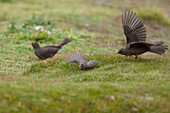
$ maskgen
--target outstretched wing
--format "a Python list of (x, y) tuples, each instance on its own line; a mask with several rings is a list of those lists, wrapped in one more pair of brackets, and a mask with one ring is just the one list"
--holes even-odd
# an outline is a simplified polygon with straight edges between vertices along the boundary
[(89, 60), (87, 57), (79, 53), (74, 53), (76, 54), (73, 54), (69, 57), (66, 59), (66, 63), (76, 63), (74, 62), (80, 63), (85, 61), (88, 62)]
[(122, 15), (122, 21), (124, 33), (126, 37), (127, 41), (127, 43), (135, 42), (144, 41), (146, 40), (146, 28), (145, 28), (143, 23), (140, 19), (136, 14), (137, 13), (133, 13), (133, 11), (126, 11), (124, 15)]

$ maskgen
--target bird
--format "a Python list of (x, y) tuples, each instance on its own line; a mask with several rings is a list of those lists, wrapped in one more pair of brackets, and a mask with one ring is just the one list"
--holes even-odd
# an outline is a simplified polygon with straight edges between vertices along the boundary
[[(147, 42), (146, 41), (146, 29), (143, 22), (141, 20), (137, 14), (132, 11), (128, 10), (130, 11), (125, 11), (125, 12), (124, 16), (122, 13), (122, 25), (124, 32), (124, 33), (126, 37), (127, 43), (125, 47), (121, 49), (117, 52), (114, 54), (119, 54), (132, 57), (136, 59), (137, 59), (139, 55), (144, 53), (146, 52), (150, 52), (155, 53), (160, 55), (165, 54), (166, 50), (168, 50), (168, 46), (167, 45), (163, 45), (164, 43), (163, 41), (159, 41), (151, 43)], [(135, 56), (135, 57), (133, 56), (134, 54)]]
[(77, 53), (73, 54), (66, 59), (66, 63), (79, 63), (79, 66), (80, 70), (85, 70), (94, 68), (95, 66), (99, 64), (99, 62), (97, 61), (91, 61), (85, 56), (80, 53)]
[(67, 38), (65, 38), (61, 43), (56, 46), (47, 46), (39, 47), (41, 46), (37, 43), (39, 42), (29, 42), (30, 45), (32, 45), (35, 51), (35, 55), (40, 59), (44, 60), (48, 60), (48, 59), (53, 57), (62, 47), (63, 46), (68, 43), (71, 42), (71, 39)]

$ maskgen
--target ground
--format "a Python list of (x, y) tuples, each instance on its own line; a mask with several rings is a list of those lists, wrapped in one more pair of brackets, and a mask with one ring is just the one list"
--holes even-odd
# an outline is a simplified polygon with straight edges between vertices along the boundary
[[(133, 10), (142, 18), (147, 30), (147, 41), (152, 42), (161, 40), (166, 42), (166, 45), (170, 45), (170, 23), (169, 16), (170, 12), (169, 8), (170, 2), (167, 0), (145, 0), (141, 1), (125, 0), (42, 0), (0, 0), (0, 82), (0, 112), (3, 113), (25, 113), (34, 112), (43, 113), (51, 112), (66, 113), (70, 112), (77, 113), (94, 113), (98, 112), (103, 113), (122, 113), (126, 112), (133, 113), (168, 113), (170, 110), (170, 84), (169, 80), (170, 68), (169, 61), (170, 63), (169, 49), (165, 55), (160, 56), (155, 54), (149, 53), (144, 54), (137, 60), (119, 55), (114, 55), (117, 50), (125, 46), (126, 42), (121, 25), (121, 15), (126, 10)], [(41, 46), (46, 45), (54, 45), (60, 42), (67, 37), (72, 38), (72, 42), (64, 46), (53, 58), (48, 61), (41, 60), (37, 60), (33, 49), (27, 42), (38, 41)], [(78, 64), (66, 64), (65, 60), (70, 54), (80, 52), (85, 55), (90, 59), (99, 61), (100, 65), (91, 70), (83, 71), (79, 70)], [(43, 26), (43, 30), (35, 30), (35, 26)]]

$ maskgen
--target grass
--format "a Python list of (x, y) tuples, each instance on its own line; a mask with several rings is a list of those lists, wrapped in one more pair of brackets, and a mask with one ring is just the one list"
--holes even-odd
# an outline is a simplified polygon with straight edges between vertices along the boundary
[[(167, 6), (161, 7), (164, 2), (159, 0), (160, 4), (158, 8), (163, 9), (162, 12), (154, 13), (158, 11), (151, 8), (147, 9), (139, 6), (145, 6), (139, 1), (135, 1), (137, 9), (133, 8), (134, 1), (129, 0), (122, 4), (122, 2), (116, 1), (109, 1), (110, 5), (103, 1), (70, 0), (72, 1), (55, 0), (47, 1), (49, 0), (21, 0), (23, 1), (15, 0), (15, 2), (3, 2), (0, 4), (0, 8), (3, 13), (0, 14), (0, 101), (0, 112), (5, 113), (11, 113), (49, 112), (70, 113), (68, 112), (81, 113), (122, 113), (126, 112), (133, 113), (156, 113), (169, 112), (170, 88), (169, 78), (170, 68), (169, 64), (170, 60), (169, 54), (169, 50), (165, 55), (161, 56), (149, 53), (143, 54), (140, 59), (136, 60), (119, 55), (113, 55), (117, 50), (125, 46), (125, 38), (122, 31), (121, 24), (121, 14), (128, 9), (134, 10), (142, 17), (147, 29), (147, 40), (154, 42), (155, 41), (165, 41), (168, 46), (170, 44), (169, 37), (169, 30), (168, 23), (162, 21), (166, 20), (164, 15), (169, 15), (165, 11)], [(48, 45), (54, 45), (59, 43), (66, 37), (72, 38), (72, 42), (64, 46), (53, 59), (46, 61), (36, 59), (32, 47), (27, 43), (31, 41), (38, 41), (41, 46)], [(89, 59), (99, 61), (100, 65), (91, 70), (83, 71), (79, 70), (78, 64), (66, 64), (65, 60), (71, 53), (80, 52), (87, 56)], [(36, 26), (40, 26), (44, 29), (35, 30)], [(153, 5), (152, 0), (149, 0), (146, 4)]]
[[(168, 62), (164, 61), (165, 59), (160, 60), (159, 58), (149, 59), (141, 59), (137, 61), (132, 60), (134, 59), (124, 58), (122, 57), (120, 58), (113, 55), (96, 55), (92, 57), (89, 55), (88, 57), (92, 59), (96, 59), (96, 60), (100, 61), (100, 66), (96, 67), (94, 70), (84, 71), (79, 70), (78, 65), (74, 64), (66, 64), (64, 61), (63, 56), (60, 60), (60, 58), (54, 59), (48, 62), (42, 62), (31, 65), (30, 69), (29, 69), (25, 72), (24, 73), (25, 76), (32, 76), (43, 77), (52, 78), (63, 81), (85, 82), (98, 81), (108, 81), (112, 82), (117, 81), (143, 81), (142, 78), (152, 80), (154, 77), (154, 80), (157, 79), (164, 77), (164, 75), (168, 72), (169, 74)], [(145, 78), (145, 75), (151, 76), (149, 78)], [(167, 66), (168, 67), (163, 69), (165, 70), (162, 70), (163, 66)], [(160, 65), (156, 65), (158, 61)], [(159, 73), (159, 76), (154, 76)], [(146, 68), (145, 65), (149, 65)], [(133, 69), (134, 70), (129, 70), (129, 69)], [(142, 71), (145, 70), (145, 73)]]
[[(7, 112), (32, 112), (30, 111), (37, 112), (75, 112), (110, 112), (114, 111), (119, 112), (148, 112), (167, 111), (168, 107), (167, 103), (168, 93), (163, 91), (168, 90), (164, 87), (168, 87), (168, 84), (161, 82), (157, 82), (157, 84), (153, 86), (149, 82), (142, 83), (144, 82), (122, 82), (116, 83), (106, 82), (70, 83), (71, 82), (64, 83), (55, 81), (33, 80), (28, 80), (31, 82), (26, 82), (27, 78), (25, 81), (9, 82), (8, 81), (8, 85), (3, 85), (7, 82), (1, 82), (1, 86), (0, 90), (3, 91), (5, 90), (1, 96), (3, 99), (1, 106), (4, 108), (11, 107), (2, 111)], [(13, 88), (13, 91), (9, 90)], [(26, 99), (29, 98), (29, 101)], [(160, 94), (160, 90), (162, 93)]]
[(157, 8), (153, 7), (149, 8), (141, 8), (137, 9), (137, 13), (139, 14), (141, 18), (147, 20), (151, 20), (156, 21), (165, 25), (169, 27), (170, 27), (170, 21), (168, 17), (166, 16), (165, 15), (163, 11)]

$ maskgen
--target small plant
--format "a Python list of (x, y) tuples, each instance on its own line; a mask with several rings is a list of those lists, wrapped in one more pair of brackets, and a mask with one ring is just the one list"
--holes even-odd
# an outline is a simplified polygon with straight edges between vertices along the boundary
[(15, 22), (11, 22), (10, 26), (8, 28), (8, 32), (13, 33), (19, 32), (18, 31), (18, 29), (16, 27), (16, 23)]
[(47, 32), (43, 32), (39, 31), (41, 32), (35, 32), (28, 34), (21, 34), (19, 35), (20, 39), (27, 40), (32, 40), (37, 42), (42, 40), (45, 41), (49, 41), (53, 40), (52, 36), (50, 36)]
[(52, 21), (43, 17), (35, 17), (35, 15), (32, 16), (32, 17), (25, 20), (17, 23), (18, 22), (11, 22), (10, 26), (8, 28), (8, 32), (5, 34), (9, 35), (10, 34), (15, 35), (21, 39), (24, 40), (42, 41), (49, 41), (54, 40), (58, 38), (70, 38), (74, 39), (83, 38), (90, 38), (90, 35), (85, 34), (81, 33), (77, 33), (73, 30), (75, 29), (68, 29), (60, 30), (52, 28)]
[(31, 26), (35, 26), (33, 25), (37, 26), (41, 25), (42, 26), (51, 26), (52, 25), (52, 21), (48, 18), (45, 18), (41, 16), (40, 17), (36, 17), (34, 14), (32, 17), (25, 20), (24, 25), (25, 26), (29, 26), (27, 25)]
[(137, 9), (137, 13), (139, 14), (142, 19), (151, 20), (156, 21), (163, 24), (168, 25), (166, 26), (170, 27), (170, 20), (166, 17), (164, 12), (163, 11), (153, 7), (154, 8), (141, 8)]
[(8, 28), (8, 32), (4, 34), (11, 34), (15, 35), (14, 34), (21, 39), (26, 40), (33, 40), (35, 41), (44, 40), (46, 41), (53, 40), (51, 35), (50, 37), (50, 35), (52, 28), (52, 21), (50, 19), (42, 17), (35, 17), (35, 15), (32, 16), (32, 17), (20, 22), (14, 22), (16, 21), (11, 22), (10, 26)]
[(35, 30), (33, 29), (37, 26), (42, 26), (44, 29), (45, 31), (46, 29), (51, 30), (52, 28), (52, 21), (50, 19), (46, 18), (39, 16), (41, 17), (35, 17), (35, 16), (34, 14), (31, 18), (27, 18), (26, 20), (19, 22), (12, 21), (9, 27), (8, 26), (8, 31), (12, 33), (20, 32), (20, 31), (24, 32), (26, 31)]

